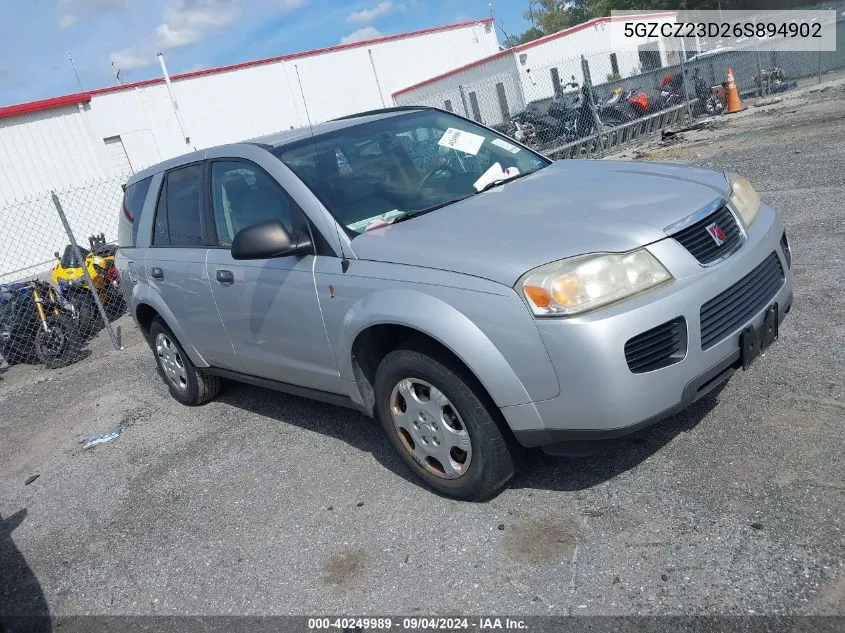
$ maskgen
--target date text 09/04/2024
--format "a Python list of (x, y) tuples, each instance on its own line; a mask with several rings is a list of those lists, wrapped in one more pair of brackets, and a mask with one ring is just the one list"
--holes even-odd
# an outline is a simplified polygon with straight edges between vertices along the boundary
[(497, 617), (472, 618), (409, 617), (395, 620), (391, 618), (358, 618), (354, 617), (336, 618), (308, 618), (308, 630), (331, 630), (354, 631), (398, 629), (411, 631), (416, 630), (426, 630), (455, 631), (473, 629), (486, 630), (528, 630), (527, 624), (523, 620)]

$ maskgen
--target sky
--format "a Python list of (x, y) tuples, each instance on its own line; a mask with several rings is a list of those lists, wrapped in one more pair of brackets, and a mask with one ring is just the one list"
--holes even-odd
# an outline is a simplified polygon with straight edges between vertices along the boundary
[[(359, 40), (487, 17), (490, 13), (489, 0), (15, 0), (0, 0), (3, 18), (0, 22), (0, 106), (47, 98), (117, 84), (113, 68), (119, 68), (124, 83), (161, 76), (155, 53), (162, 52), (171, 75)], [(522, 16), (528, 0), (493, 0), (493, 11), (500, 27), (513, 34), (529, 27)], [(78, 79), (68, 57), (72, 58)]]

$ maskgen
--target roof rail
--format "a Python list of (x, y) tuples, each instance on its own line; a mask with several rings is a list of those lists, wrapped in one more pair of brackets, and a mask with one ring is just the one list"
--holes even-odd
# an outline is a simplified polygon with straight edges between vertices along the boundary
[(333, 121), (339, 121), (362, 117), (393, 112), (416, 110), (423, 110), (436, 109), (429, 106), (419, 105), (406, 105), (402, 106), (395, 106), (361, 112), (340, 117), (330, 120)]

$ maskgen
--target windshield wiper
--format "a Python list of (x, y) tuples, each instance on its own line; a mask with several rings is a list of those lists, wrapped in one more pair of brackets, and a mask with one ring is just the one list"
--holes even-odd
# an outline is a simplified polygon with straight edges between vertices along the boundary
[(436, 210), (468, 198), (474, 194), (467, 194), (445, 202), (421, 209), (420, 210), (410, 211), (392, 221), (391, 224), (398, 223)]
[(498, 179), (488, 183), (479, 189), (475, 195), (479, 194), (492, 188), (500, 185), (520, 178), (536, 172), (532, 171), (530, 172), (520, 173), (515, 175)]

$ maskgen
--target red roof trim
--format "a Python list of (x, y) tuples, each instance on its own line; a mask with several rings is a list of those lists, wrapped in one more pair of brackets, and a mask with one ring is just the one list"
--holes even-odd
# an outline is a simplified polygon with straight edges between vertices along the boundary
[[(486, 18), (475, 20), (392, 35), (316, 49), (286, 55), (278, 56), (196, 71), (173, 75), (170, 80), (175, 81), (237, 70), (282, 61), (286, 61), (370, 45), (379, 44), (397, 40), (467, 27), (479, 24), (487, 24), (493, 22), (493, 18)], [(164, 83), (164, 78), (156, 78), (93, 90), (89, 94), (94, 95), (104, 94), (134, 88)]]
[(676, 16), (677, 12), (673, 11), (661, 12), (628, 16), (604, 17), (594, 18), (588, 21), (548, 35), (543, 37), (493, 54), (489, 56), (407, 87), (401, 89), (391, 94), (395, 97), (405, 93), (428, 85), (447, 77), (453, 76), (462, 72), (502, 57), (528, 49), (572, 34), (598, 24), (613, 21), (626, 20), (630, 21), (672, 16)]
[(78, 93), (69, 95), (3, 107), (0, 107), (0, 119), (7, 118), (50, 109), (90, 102), (91, 98), (91, 93)]

